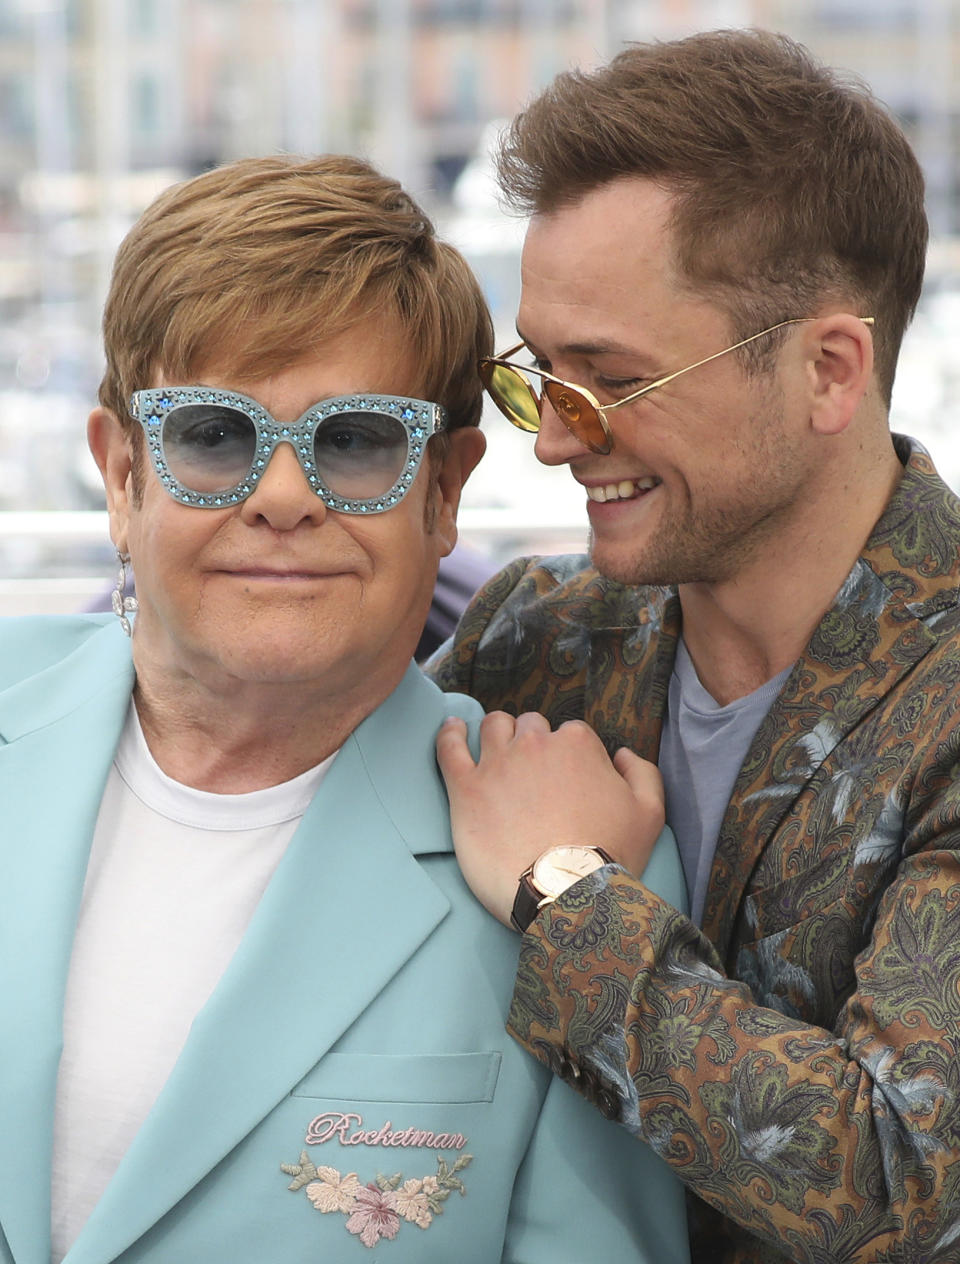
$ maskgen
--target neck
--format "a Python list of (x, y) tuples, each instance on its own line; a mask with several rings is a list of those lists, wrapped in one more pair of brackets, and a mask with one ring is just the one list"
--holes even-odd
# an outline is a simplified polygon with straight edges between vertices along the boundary
[(256, 687), (234, 681), (222, 689), (191, 681), (173, 682), (138, 671), (134, 700), (147, 744), (159, 767), (174, 780), (196, 789), (225, 794), (244, 793), (285, 782), (313, 767), (339, 749), (349, 735), (397, 687), (399, 676), (372, 696), (369, 685), (351, 692), (325, 690), (304, 682)]
[(871, 469), (826, 486), (802, 519), (776, 538), (732, 578), (719, 582), (680, 585), (684, 640), (702, 684), (721, 706), (751, 693), (798, 659), (858, 558), (902, 475), (902, 468), (890, 444)]

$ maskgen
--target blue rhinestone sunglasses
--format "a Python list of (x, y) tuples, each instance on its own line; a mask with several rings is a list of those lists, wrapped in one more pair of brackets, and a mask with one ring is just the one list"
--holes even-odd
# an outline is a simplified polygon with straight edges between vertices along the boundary
[(290, 443), (312, 490), (330, 510), (352, 514), (371, 514), (389, 511), (404, 498), (416, 478), (429, 437), (446, 429), (448, 416), (440, 405), (412, 398), (368, 394), (337, 397), (314, 404), (294, 422), (280, 423), (253, 399), (237, 393), (197, 385), (140, 390), (131, 395), (130, 416), (143, 426), (154, 467), (164, 488), (173, 498), (187, 505), (215, 509), (237, 504), (252, 494), (278, 444)]

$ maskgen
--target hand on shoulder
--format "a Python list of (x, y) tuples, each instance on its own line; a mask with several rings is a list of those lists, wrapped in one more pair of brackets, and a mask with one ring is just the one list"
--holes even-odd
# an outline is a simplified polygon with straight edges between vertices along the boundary
[(533, 712), (514, 717), (502, 712), (490, 712), (481, 724), (479, 758), (475, 761), (466, 743), (466, 727), (462, 719), (448, 718), (438, 734), (437, 755), (449, 794), (454, 842), (463, 874), (480, 902), (501, 921), (508, 925), (520, 875), (545, 849), (560, 844), (595, 844), (632, 872), (641, 873), (664, 824), (663, 788), (658, 768), (623, 747), (612, 761), (597, 736), (584, 721), (568, 721), (552, 732), (547, 719)]

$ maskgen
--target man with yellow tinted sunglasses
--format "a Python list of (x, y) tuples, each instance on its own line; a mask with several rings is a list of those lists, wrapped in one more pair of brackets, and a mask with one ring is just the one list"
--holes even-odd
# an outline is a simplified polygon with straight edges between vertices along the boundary
[[(900, 128), (863, 88), (849, 86), (784, 37), (732, 31), (631, 48), (594, 73), (565, 73), (513, 123), (500, 152), (501, 183), (514, 204), (532, 213), (525, 244), (517, 346), (480, 362), (481, 379), (504, 415), (535, 436), (540, 461), (567, 468), (584, 490), (592, 532), (591, 556), (520, 560), (482, 589), (433, 673), (446, 688), (470, 691), (489, 709), (476, 761), (453, 720), (438, 738), (462, 868), (487, 908), (525, 931), (509, 1027), (518, 1040), (668, 1161), (689, 1189), (694, 1259), (701, 1262), (951, 1259), (960, 1244), (960, 700), (960, 506), (919, 444), (889, 432), (888, 411), (899, 345), (920, 293), (927, 238), (921, 171)], [(602, 764), (585, 739), (588, 725), (598, 732), (629, 785), (658, 765), (692, 900), (689, 918), (652, 893), (642, 879), (644, 809), (636, 805), (636, 847), (611, 846), (598, 824)], [(626, 866), (607, 863), (578, 871), (575, 857), (598, 847)]]

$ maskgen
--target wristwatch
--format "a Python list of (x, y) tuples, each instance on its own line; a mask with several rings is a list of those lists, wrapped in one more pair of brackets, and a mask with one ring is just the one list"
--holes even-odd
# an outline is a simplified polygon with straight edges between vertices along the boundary
[(605, 864), (613, 863), (613, 858), (596, 845), (558, 845), (550, 848), (541, 854), (521, 876), (511, 915), (512, 926), (522, 933), (526, 931), (540, 909), (553, 902), (573, 884)]

